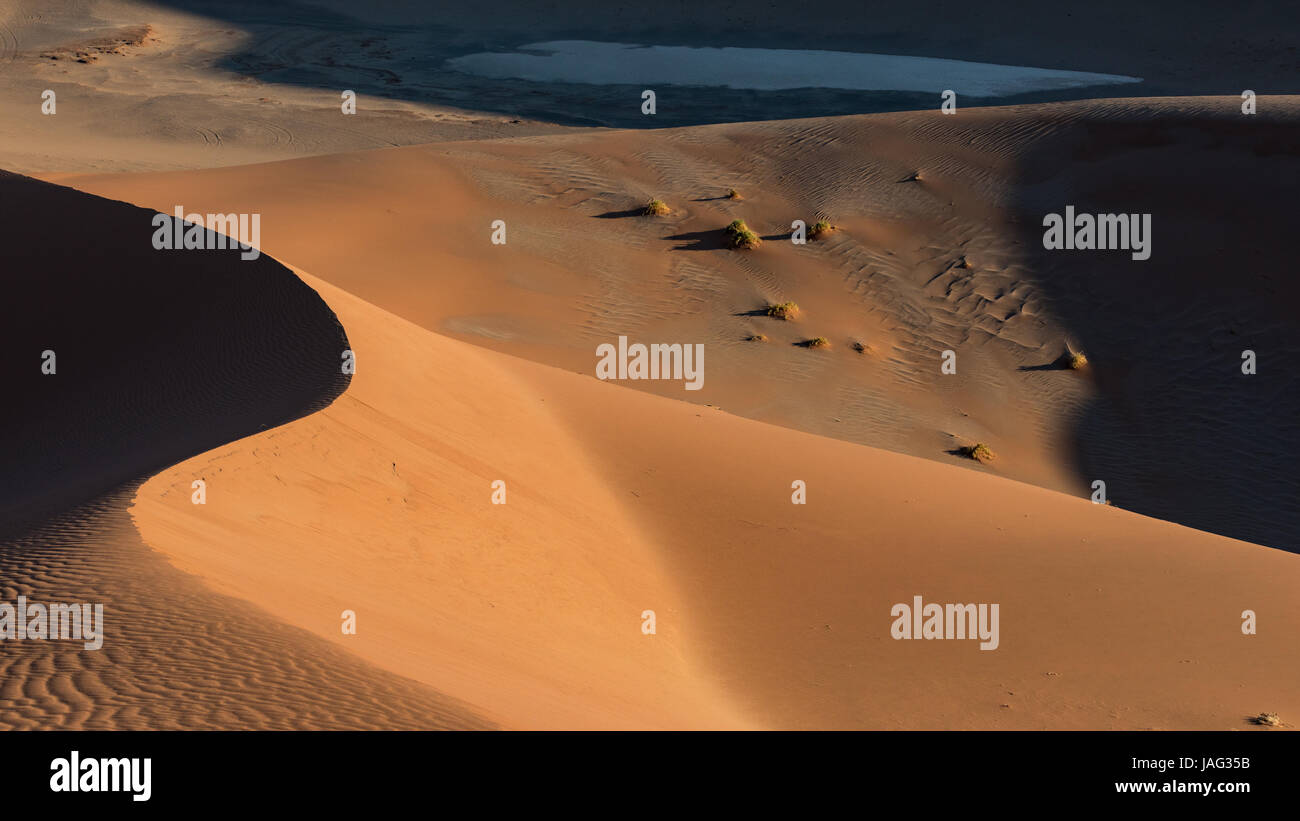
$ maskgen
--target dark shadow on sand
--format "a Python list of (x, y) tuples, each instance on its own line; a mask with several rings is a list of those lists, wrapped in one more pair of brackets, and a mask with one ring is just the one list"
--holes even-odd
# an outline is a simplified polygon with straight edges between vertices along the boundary
[[(5, 249), (6, 297), (0, 310), (0, 374), (8, 400), (0, 404), (0, 533), (23, 522), (79, 504), (197, 454), (322, 409), (347, 388), (351, 377), (342, 373), (342, 353), (350, 347), (345, 332), (329, 306), (291, 271), (266, 255), (243, 261), (238, 250), (154, 250), (152, 211), (0, 171), (0, 243)], [(54, 351), (55, 374), (42, 373), (45, 350)]]
[(623, 219), (637, 217), (650, 216), (646, 212), (644, 207), (618, 211), (610, 211), (592, 216), (597, 219)]
[(680, 243), (671, 250), (694, 251), (707, 251), (726, 250), (731, 248), (725, 231), (721, 229), (714, 230), (689, 232), (669, 236), (665, 239)]
[[(1028, 265), (1049, 305), (1089, 359), (1087, 370), (1101, 397), (1086, 407), (1073, 430), (1074, 465), (1083, 481), (1105, 480), (1108, 496), (1123, 500), (1125, 509), (1207, 531), (1296, 552), (1300, 549), (1300, 381), (1293, 364), (1300, 361), (1300, 281), (1294, 275), (1295, 179), (1300, 179), (1300, 158), (1294, 154), (1295, 124), (1261, 114), (1244, 117), (1231, 105), (1221, 115), (1135, 114), (1123, 118), (1072, 122), (1037, 144), (1016, 169), (1015, 206)], [(1140, 262), (1124, 251), (1048, 251), (1042, 247), (1042, 218), (1047, 213), (1061, 213), (1068, 203), (1079, 213), (1152, 214), (1152, 257)], [(1250, 349), (1259, 357), (1256, 375), (1242, 374), (1242, 351)], [(1056, 361), (1021, 371), (1065, 371)]]

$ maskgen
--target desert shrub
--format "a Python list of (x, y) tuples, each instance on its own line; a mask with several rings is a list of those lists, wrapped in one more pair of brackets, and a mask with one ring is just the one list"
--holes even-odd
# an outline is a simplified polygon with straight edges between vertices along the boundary
[(761, 241), (757, 234), (750, 229), (742, 219), (736, 219), (725, 228), (730, 246), (734, 249), (751, 249), (759, 246)]
[(820, 220), (811, 227), (808, 234), (809, 238), (815, 240), (830, 234), (834, 230), (834, 226), (826, 220)]
[(959, 448), (960, 453), (968, 458), (981, 462), (988, 462), (993, 460), (997, 457), (992, 450), (984, 443), (975, 443), (975, 444)]

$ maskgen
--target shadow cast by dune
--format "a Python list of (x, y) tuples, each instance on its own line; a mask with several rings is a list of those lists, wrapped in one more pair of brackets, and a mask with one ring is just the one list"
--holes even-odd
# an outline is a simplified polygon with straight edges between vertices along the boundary
[[(246, 436), (278, 426), (325, 407), (346, 390), (351, 380), (340, 365), (349, 340), (331, 308), (290, 270), (267, 256), (242, 261), (239, 250), (158, 251), (153, 248), (153, 212), (0, 171), (0, 227), (6, 298), (0, 310), (0, 343), (7, 352), (0, 369), (8, 400), (0, 405), (0, 587), (43, 601), (99, 602), (105, 611), (103, 649), (91, 652), (70, 641), (2, 642), (0, 675), (28, 696), (0, 698), (0, 727), (23, 729), (374, 729), (489, 728), (468, 706), (409, 679), (375, 667), (307, 631), (279, 622), (248, 602), (219, 595), (145, 546), (127, 510), (141, 481), (153, 472)], [(203, 475), (209, 494), (222, 493), (218, 475)]]
[(6, 297), (0, 319), (0, 343), (7, 352), (0, 373), (11, 401), (0, 404), (0, 448), (7, 454), (0, 475), (0, 520), (7, 528), (97, 497), (112, 488), (229, 441), (279, 425), (330, 404), (350, 383), (340, 364), (349, 344), (341, 324), (320, 297), (285, 267), (266, 256), (242, 261), (237, 250), (154, 250), (152, 212), (8, 173), (0, 173), (0, 243), (5, 249)]
[[(1300, 325), (1295, 314), (1300, 287), (1289, 271), (1294, 265), (1294, 181), (1300, 174), (1300, 159), (1278, 151), (1294, 125), (1225, 109), (1223, 114), (1196, 117), (1165, 114), (1073, 123), (1026, 155), (1016, 173), (1027, 182), (1016, 188), (1022, 247), (1051, 306), (1091, 360), (1107, 364), (1093, 374), (1100, 398), (1085, 408), (1073, 431), (1073, 448), (1082, 481), (1100, 480), (1130, 510), (1215, 533), (1300, 552), (1300, 424), (1300, 380), (1291, 366), (1300, 359)], [(1131, 213), (1152, 215), (1152, 253), (1148, 260), (1133, 260), (1127, 251), (1045, 251), (1040, 227), (1044, 214), (1061, 212), (1068, 203), (1079, 213)], [(1244, 351), (1257, 355), (1257, 374), (1242, 373)], [(1020, 370), (1060, 370), (1059, 361)]]

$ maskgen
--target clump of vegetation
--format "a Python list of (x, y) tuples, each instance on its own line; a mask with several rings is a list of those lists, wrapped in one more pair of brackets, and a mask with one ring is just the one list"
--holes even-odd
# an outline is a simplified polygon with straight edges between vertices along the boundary
[(852, 344), (852, 349), (860, 354), (865, 354), (870, 353), (872, 349), (867, 345), (860, 341), (854, 341)]
[(831, 344), (827, 338), (819, 336), (807, 340), (803, 343), (804, 347), (815, 349), (828, 348)]
[(784, 302), (782, 303), (767, 305), (766, 312), (767, 316), (785, 320), (792, 320), (798, 315), (800, 310), (797, 304), (793, 302)]
[(984, 443), (975, 443), (975, 444), (958, 448), (961, 455), (979, 462), (984, 463), (993, 461), (996, 457), (995, 453)]
[(743, 199), (742, 195), (734, 188), (728, 191), (726, 198), (730, 200), (738, 201)]
[(757, 333), (748, 337), (747, 336), (747, 341), (756, 342), (764, 342), (768, 341), (768, 337), (762, 333)]
[(1263, 726), (1280, 726), (1282, 723), (1277, 713), (1262, 713), (1252, 719), (1253, 723)]
[(825, 220), (818, 220), (809, 230), (809, 238), (815, 240), (819, 239), (830, 234), (836, 228), (831, 223)]
[(731, 247), (735, 249), (751, 249), (756, 248), (762, 243), (757, 234), (750, 229), (742, 219), (735, 219), (725, 230)]
[(661, 200), (656, 198), (649, 201), (643, 211), (644, 215), (649, 216), (664, 216), (670, 214), (671, 210), (667, 204)]
[(1088, 361), (1085, 355), (1079, 352), (1072, 352), (1067, 354), (1066, 363), (1071, 370), (1080, 370), (1084, 368), (1088, 365)]

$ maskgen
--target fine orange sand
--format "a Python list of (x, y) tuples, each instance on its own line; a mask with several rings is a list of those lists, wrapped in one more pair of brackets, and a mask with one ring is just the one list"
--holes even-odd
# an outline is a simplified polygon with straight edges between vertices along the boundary
[[(151, 212), (0, 172), (0, 242), (6, 249), (6, 316), (0, 327), (0, 347), (16, 354), (0, 363), (0, 376), (14, 401), (0, 403), (4, 458), (0, 473), (0, 599), (13, 606), (20, 595), (32, 602), (86, 602), (104, 605), (103, 648), (87, 652), (80, 641), (4, 640), (0, 646), (0, 727), (24, 729), (367, 729), (471, 728), (492, 726), (470, 708), (275, 619), (255, 603), (215, 594), (198, 579), (179, 573), (142, 541), (126, 510), (143, 478), (178, 461), (321, 408), (347, 387), (333, 363), (348, 339), (327, 305), (288, 270), (266, 257), (241, 263), (236, 252), (155, 253), (149, 244)], [(33, 365), (46, 347), (57, 354), (57, 373), (45, 374)]]
[[(892, 251), (949, 241), (942, 221), (917, 199), (951, 187), (953, 202), (998, 190), (991, 180), (973, 193), (951, 182), (944, 167), (922, 173), (923, 188), (897, 182), (906, 166), (933, 168), (921, 154), (880, 161), (858, 177), (897, 215), (835, 219), (842, 229), (798, 262), (795, 251), (777, 236), (751, 257), (713, 247), (708, 228), (742, 212), (753, 224), (776, 223), (778, 213), (842, 213), (856, 187), (833, 187), (827, 211), (771, 202), (756, 171), (736, 185), (750, 195), (740, 203), (694, 202), (680, 189), (647, 181), (592, 199), (584, 189), (548, 193), (538, 171), (523, 180), (497, 171), (481, 146), (412, 148), (176, 175), (132, 175), (66, 181), (169, 212), (173, 201), (191, 210), (247, 210), (263, 214), (263, 249), (292, 264), (320, 265), (346, 288), (309, 274), (298, 274), (329, 305), (356, 351), (358, 372), (332, 405), (293, 422), (210, 448), (145, 481), (135, 495), (130, 521), (179, 572), (170, 585), (197, 577), (218, 601), (247, 602), (267, 625), (284, 624), (302, 658), (317, 658), (314, 641), (409, 683), (439, 707), (403, 707), (402, 725), (518, 727), (1238, 728), (1260, 712), (1300, 713), (1289, 637), (1300, 626), (1300, 606), (1291, 594), (1300, 572), (1294, 555), (1091, 503), (1045, 429), (1067, 432), (1071, 417), (1054, 402), (1105, 388), (1069, 371), (1030, 371), (1028, 387), (1011, 378), (1069, 334), (1061, 315), (1036, 320), (1028, 270), (1007, 286), (1030, 318), (987, 323), (989, 295), (970, 305), (951, 283), (945, 296), (876, 302), (863, 321), (835, 295), (872, 282), (907, 295), (911, 278), (928, 267), (911, 255), (884, 283), (869, 275), (847, 286), (832, 272), (845, 256), (882, 265)], [(602, 384), (591, 376), (595, 343), (623, 326), (648, 338), (708, 342), (708, 379), (699, 398), (674, 385)], [(927, 601), (998, 602), (1001, 608), (1001, 647), (982, 653), (973, 642), (895, 642), (889, 635), (891, 605), (921, 594)], [(885, 451), (852, 442), (913, 419), (911, 408), (946, 406), (952, 431), (983, 436), (992, 428), (1000, 459), (989, 467), (889, 438), (879, 443), (927, 457)], [(994, 331), (958, 355), (974, 355), (977, 377), (927, 399), (939, 383), (900, 328), (930, 329), (942, 314), (971, 339), (974, 327)], [(645, 137), (620, 132), (603, 137), (534, 138), (497, 145), (498, 165), (604, 153), (635, 181), (633, 158)], [(807, 412), (765, 412), (764, 401), (791, 394), (814, 407), (820, 381), (842, 393), (855, 382), (881, 396), (868, 424), (838, 438)], [(828, 158), (857, 132), (924, 130), (923, 115), (764, 125), (794, 141), (822, 132)], [(1016, 234), (986, 230), (966, 250), (979, 293), (1023, 264), (1010, 251)], [(874, 328), (861, 335), (890, 353), (878, 359), (835, 344), (829, 352), (791, 345), (807, 328)], [(741, 127), (686, 129), (666, 140), (719, 162)], [(596, 218), (663, 191), (680, 209), (667, 223), (622, 215)], [(258, 655), (221, 644), (204, 664), (234, 665), (243, 675), (271, 679)], [(277, 726), (261, 712), (182, 715), (177, 722), (212, 726)], [(794, 323), (735, 315), (795, 293), (806, 313)], [(1094, 103), (1065, 105), (1060, 130), (1097, 128)], [(433, 333), (480, 313), (491, 299), (496, 332)], [(510, 246), (493, 249), (480, 227), (500, 212), (511, 226)], [(60, 697), (47, 695), (13, 722), (45, 727)], [(1207, 116), (1204, 102), (1170, 103), (1168, 125)], [(536, 199), (499, 211), (508, 198), (496, 185), (533, 185)], [(755, 327), (774, 337), (768, 343), (720, 343)], [(931, 320), (905, 325), (903, 304), (930, 310)], [(209, 491), (203, 506), (190, 504), (191, 481), (202, 478)], [(808, 505), (791, 505), (791, 482), (808, 483)], [(695, 295), (686, 311), (667, 311), (675, 290)], [(1239, 631), (1243, 610), (1258, 614), (1259, 635)], [(339, 726), (332, 711), (299, 720), (308, 726)], [(276, 380), (253, 382), (268, 402), (284, 389)], [(109, 726), (138, 726), (147, 713), (120, 713)], [(340, 632), (340, 613), (358, 614), (358, 635)], [(730, 376), (743, 357), (754, 357), (748, 381)], [(658, 632), (642, 634), (643, 610), (655, 610)], [(590, 226), (587, 246), (572, 245), (573, 226)], [(973, 187), (979, 162), (951, 178)], [(492, 482), (502, 480), (507, 504), (491, 504)], [(322, 212), (337, 227), (322, 250)], [(475, 164), (454, 161), (458, 151), (483, 153)]]
[[(1218, 537), (1006, 480), (742, 419), (719, 411), (634, 392), (433, 335), (304, 274), (338, 314), (357, 353), (358, 371), (347, 393), (323, 412), (192, 459), (161, 473), (142, 486), (131, 513), (145, 541), (222, 593), (256, 602), (277, 618), (333, 640), (369, 661), (452, 694), (508, 727), (1235, 728), (1265, 708), (1283, 715), (1300, 710), (1292, 632), (1300, 626), (1300, 565), (1292, 555)], [(1001, 648), (983, 653), (971, 642), (899, 642), (889, 638), (889, 607), (920, 593), (930, 601), (1001, 602)], [(206, 507), (190, 504), (189, 483), (200, 476), (210, 484)], [(1242, 610), (1260, 613), (1260, 635), (1240, 634)], [(358, 636), (340, 635), (342, 609), (358, 612)], [(795, 478), (809, 486), (806, 507), (789, 503)], [(658, 634), (641, 634), (642, 610), (656, 610)], [(491, 505), (491, 482), (506, 481), (507, 504)]]
[[(0, 10), (0, 133), (5, 167), (43, 180), (0, 172), (0, 244), (7, 248), (0, 376), (17, 400), (0, 404), (0, 600), (103, 601), (109, 634), (98, 654), (63, 641), (0, 644), (0, 727), (27, 729), (465, 729), (512, 728), (1249, 729), (1260, 712), (1299, 716), (1300, 504), (1292, 363), (1300, 356), (1291, 236), (1300, 98), (1264, 95), (1250, 118), (1236, 96), (1140, 98), (784, 120), (627, 131), (563, 126), (564, 89), (536, 89), (556, 118), (452, 106), (503, 103), (482, 85), (454, 88), (420, 40), (337, 27), (312, 35), (238, 2), (221, 19), (122, 0), (72, 7), (22, 0)], [(1267, 55), (1264, 80), (1294, 57), (1249, 19), (1225, 19), (1213, 38), (1251, 38), (1248, 50), (1203, 41), (1191, 66), (1180, 46), (1093, 45), (1095, 19), (1053, 41), (1012, 29), (963, 46), (961, 9), (923, 49), (983, 60), (1018, 42), (1022, 62), (1147, 76), (1144, 94), (1183, 93), (1185, 73), (1210, 86), (1240, 54)], [(1155, 214), (1154, 257), (1044, 253), (1040, 218), (1065, 206)], [(150, 218), (179, 204), (188, 212), (260, 213), (262, 258), (251, 264), (228, 252), (152, 252)], [(597, 344), (634, 341), (705, 344), (705, 389), (691, 393), (674, 381), (603, 384), (593, 377)], [(1000, 643), (892, 640), (893, 604), (926, 601), (1000, 604)], [(437, 24), (472, 46), (520, 25), (551, 32), (544, 10), (497, 16), (384, 2), (373, 11), (395, 26)], [(720, 228), (742, 217), (765, 239), (756, 251), (728, 251)], [(832, 221), (835, 232), (801, 247), (787, 241), (793, 219)], [(825, 21), (774, 17), (755, 29), (814, 38)], [(913, 11), (891, 10), (844, 37), (878, 36)], [(363, 74), (358, 117), (341, 119), (338, 92)], [(685, 6), (672, 17), (680, 31), (717, 32)], [(763, 315), (766, 305), (790, 300), (802, 310), (790, 323)], [(40, 375), (33, 364), (46, 346), (59, 351), (58, 375)], [(956, 453), (978, 441), (998, 454), (984, 465)], [(60, 114), (41, 115), (36, 92), (57, 89)], [(1241, 378), (1240, 352), (1258, 351), (1260, 373)], [(1175, 36), (1141, 20), (1124, 37)], [(1060, 367), (1067, 349), (1088, 354), (1084, 371)], [(652, 196), (672, 207), (664, 218), (639, 213)], [(574, 0), (594, 21), (618, 10)], [(506, 221), (507, 245), (490, 243), (493, 220)], [(656, 12), (637, 9), (624, 23), (648, 27)], [(1245, 610), (1258, 615), (1258, 635), (1241, 634)], [(1088, 501), (1100, 478), (1114, 506)], [(337, 369), (347, 349), (357, 354), (352, 378)], [(943, 351), (956, 353), (957, 374), (940, 373)], [(791, 504), (793, 482), (806, 483), (808, 504)], [(357, 614), (356, 636), (339, 629), (346, 610)], [(206, 482), (206, 505), (191, 503), (196, 479)]]
[[(169, 212), (177, 205), (199, 212), (260, 212), (265, 251), (431, 331), (575, 372), (592, 374), (596, 345), (617, 340), (705, 343), (708, 359), (703, 390), (686, 392), (678, 382), (642, 381), (621, 384), (834, 438), (895, 450), (1087, 497), (1095, 480), (1106, 481), (1108, 497), (1124, 508), (1282, 549), (1300, 550), (1300, 483), (1289, 456), (1300, 448), (1300, 430), (1272, 410), (1289, 384), (1285, 363), (1300, 357), (1300, 328), (1291, 309), (1300, 293), (1289, 275), (1289, 181), (1300, 162), (1283, 151), (1300, 115), (1300, 98), (1270, 96), (1252, 119), (1230, 98), (1109, 101), (971, 110), (949, 118), (937, 111), (428, 145), (202, 171), (58, 178), (74, 187)], [(1123, 252), (1075, 254), (1041, 250), (1041, 216), (1071, 203), (1104, 211), (1123, 208), (1157, 214), (1152, 259), (1135, 263)], [(720, 229), (739, 217), (768, 239), (756, 252), (725, 251)], [(831, 236), (798, 248), (785, 239), (795, 218), (838, 225)], [(953, 454), (975, 442), (986, 442), (1000, 457), (992, 469)], [(802, 309), (793, 323), (757, 316), (767, 304), (788, 301)], [(1265, 364), (1258, 377), (1240, 378), (1241, 350), (1255, 349)], [(1087, 353), (1091, 367), (1078, 374), (1058, 365), (1067, 347)], [(637, 209), (653, 196), (675, 209), (667, 218), (639, 217)], [(808, 351), (797, 344), (817, 335), (831, 340), (830, 350)], [(489, 242), (495, 219), (507, 224), (506, 246)], [(940, 372), (945, 349), (956, 354), (956, 375)], [(738, 203), (721, 197), (733, 186), (745, 196)]]

